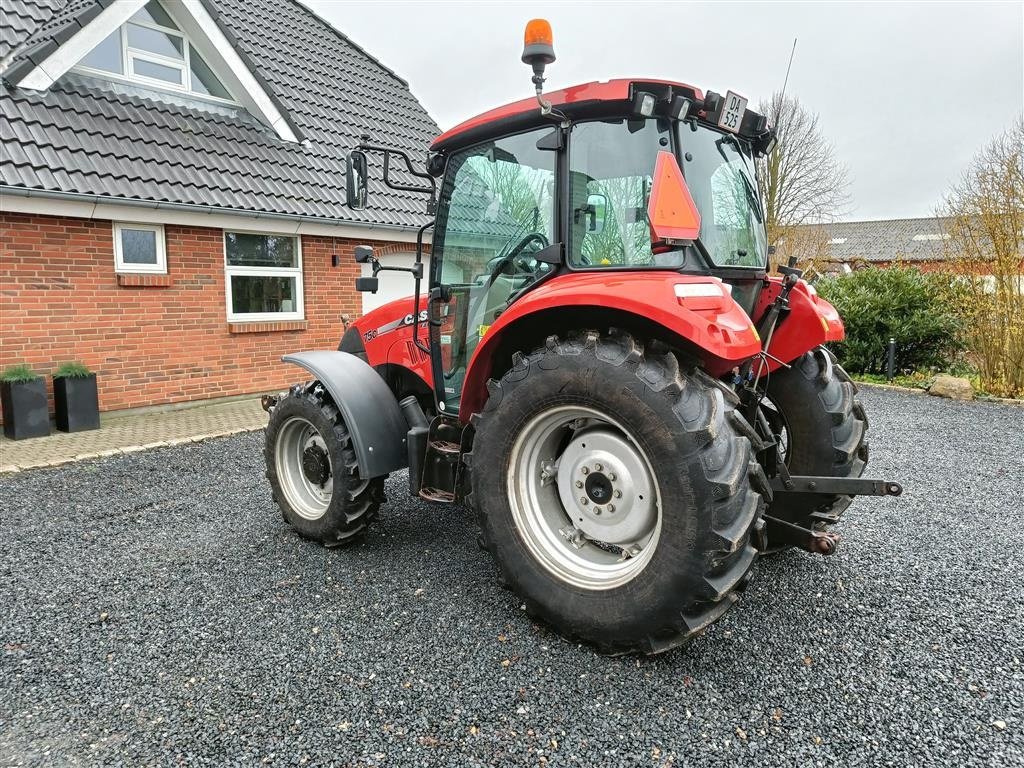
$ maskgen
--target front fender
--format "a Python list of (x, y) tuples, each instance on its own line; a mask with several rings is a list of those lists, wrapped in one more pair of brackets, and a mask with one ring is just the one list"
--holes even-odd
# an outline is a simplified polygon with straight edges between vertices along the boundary
[(406, 444), (408, 425), (392, 392), (375, 370), (362, 359), (346, 352), (318, 350), (290, 354), (282, 357), (282, 361), (295, 364), (309, 371), (325, 387), (341, 413), (346, 427), (350, 434), (361, 478), (368, 479), (388, 474), (409, 465)]
[(747, 314), (732, 298), (726, 286), (715, 277), (682, 274), (667, 271), (591, 272), (563, 274), (550, 280), (511, 305), (488, 329), (475, 350), (466, 373), (460, 405), (460, 418), (465, 420), (482, 408), (487, 396), (486, 383), (491, 374), (493, 357), (504, 335), (515, 332), (516, 322), (530, 315), (553, 310), (551, 334), (565, 330), (557, 325), (558, 308), (577, 307), (624, 312), (652, 321), (689, 342), (699, 353), (704, 367), (714, 375), (722, 375), (738, 364), (761, 351), (760, 340)]
[[(788, 364), (807, 352), (827, 342), (840, 341), (845, 338), (845, 328), (837, 310), (827, 301), (819, 297), (814, 287), (800, 279), (789, 294), (789, 312), (779, 323), (772, 337), (768, 351), (771, 356)], [(765, 291), (765, 300), (777, 293), (781, 283), (777, 282)], [(782, 366), (769, 357), (766, 370), (773, 371)]]

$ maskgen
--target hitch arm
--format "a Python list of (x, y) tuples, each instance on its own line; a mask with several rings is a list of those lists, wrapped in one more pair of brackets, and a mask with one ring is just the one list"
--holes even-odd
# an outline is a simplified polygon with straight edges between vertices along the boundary
[(813, 493), (831, 495), (899, 496), (902, 492), (902, 486), (897, 482), (862, 478), (847, 478), (789, 475), (784, 477), (781, 474), (771, 479), (770, 483), (774, 494), (799, 493)]

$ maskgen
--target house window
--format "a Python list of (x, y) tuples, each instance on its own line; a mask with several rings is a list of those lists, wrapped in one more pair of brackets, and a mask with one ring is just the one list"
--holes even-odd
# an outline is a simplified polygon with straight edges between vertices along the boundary
[(157, 225), (145, 225), (129, 223), (114, 223), (113, 228), (113, 236), (116, 271), (120, 273), (152, 273), (167, 274), (166, 258), (163, 226)]
[(226, 295), (228, 321), (303, 320), (303, 289), (300, 238), (286, 235), (225, 232)]
[(84, 71), (112, 75), (145, 85), (185, 92), (219, 100), (232, 101), (231, 95), (196, 49), (157, 0), (152, 0), (125, 23), (102, 41), (79, 62), (78, 68)]

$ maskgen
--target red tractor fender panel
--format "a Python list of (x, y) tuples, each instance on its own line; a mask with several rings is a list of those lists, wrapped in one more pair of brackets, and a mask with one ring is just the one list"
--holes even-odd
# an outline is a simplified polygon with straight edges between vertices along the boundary
[[(778, 325), (767, 351), (773, 356), (786, 363), (790, 363), (808, 351), (826, 342), (841, 341), (845, 336), (844, 325), (836, 309), (827, 301), (819, 297), (813, 286), (803, 280), (799, 280), (790, 293), (789, 300), (790, 309), (788, 314)], [(759, 308), (765, 308), (778, 294), (781, 288), (781, 278), (772, 276), (768, 287), (763, 290), (759, 302)], [(768, 372), (778, 369), (781, 364), (769, 359), (764, 370)]]
[[(626, 312), (654, 322), (688, 341), (698, 350), (705, 368), (715, 376), (722, 375), (744, 360), (761, 351), (760, 341), (749, 317), (732, 298), (727, 287), (717, 277), (685, 275), (669, 271), (621, 272), (571, 272), (551, 279), (514, 303), (490, 327), (478, 345), (468, 365), (460, 403), (460, 418), (465, 421), (482, 408), (487, 396), (486, 382), (491, 376), (493, 356), (503, 338), (515, 330), (517, 321), (542, 311), (566, 307), (585, 307)], [(555, 334), (560, 330), (556, 323), (551, 330)]]
[[(418, 376), (428, 388), (433, 389), (432, 371), (430, 357), (416, 346), (413, 339), (414, 322), (414, 297), (410, 296), (384, 304), (362, 316), (351, 325), (349, 330), (355, 329), (360, 335), (369, 365), (375, 368), (387, 364), (404, 367)], [(419, 340), (425, 344), (429, 338), (426, 320), (425, 298), (421, 297)]]

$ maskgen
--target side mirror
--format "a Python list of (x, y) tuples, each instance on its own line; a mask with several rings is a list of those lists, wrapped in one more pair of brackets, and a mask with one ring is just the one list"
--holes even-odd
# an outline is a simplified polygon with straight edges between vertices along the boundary
[(357, 292), (367, 292), (375, 294), (379, 287), (379, 279), (376, 277), (360, 277), (355, 279), (355, 287)]
[(597, 193), (593, 193), (588, 196), (586, 207), (582, 212), (587, 216), (587, 223), (586, 232), (589, 234), (600, 234), (604, 230), (607, 217), (607, 209), (608, 201), (605, 195)]
[(374, 252), (371, 246), (362, 245), (360, 246), (356, 246), (354, 250), (354, 257), (356, 262), (361, 264), (364, 263), (371, 263), (374, 258)]
[(367, 159), (365, 153), (359, 150), (351, 150), (347, 156), (346, 169), (346, 202), (349, 208), (356, 210), (364, 210), (367, 203)]

